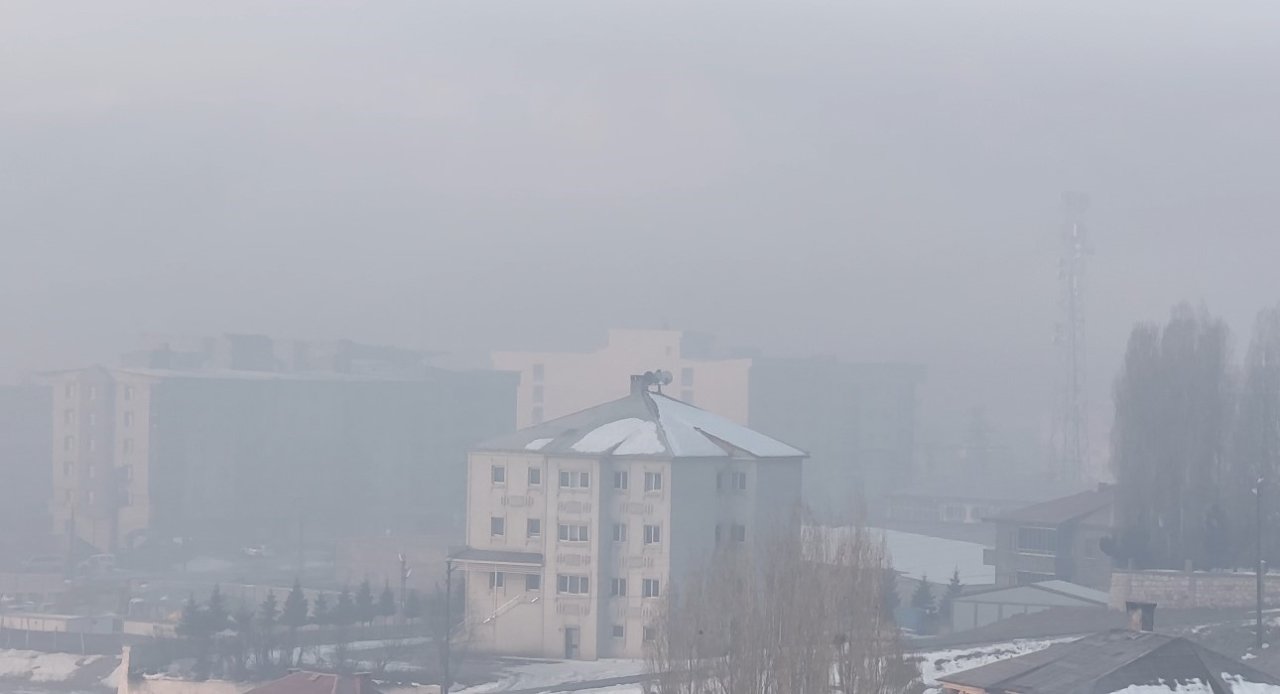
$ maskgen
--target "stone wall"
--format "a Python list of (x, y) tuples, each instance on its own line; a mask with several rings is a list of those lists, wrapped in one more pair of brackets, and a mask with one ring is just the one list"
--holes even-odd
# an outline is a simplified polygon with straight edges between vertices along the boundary
[[(1152, 602), (1163, 608), (1241, 608), (1254, 606), (1256, 601), (1256, 579), (1254, 573), (1115, 570), (1111, 577), (1110, 600), (1112, 608), (1122, 609), (1127, 601)], [(1280, 573), (1269, 573), (1264, 578), (1264, 603), (1269, 606), (1280, 606)]]

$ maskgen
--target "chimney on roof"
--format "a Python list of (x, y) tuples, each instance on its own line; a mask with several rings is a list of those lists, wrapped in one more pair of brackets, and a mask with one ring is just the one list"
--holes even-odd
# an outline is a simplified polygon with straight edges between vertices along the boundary
[(1156, 603), (1145, 602), (1127, 601), (1126, 608), (1129, 618), (1129, 629), (1133, 631), (1142, 632), (1152, 632), (1154, 629), (1154, 616), (1156, 607)]
[(655, 370), (639, 374), (630, 376), (630, 391), (632, 395), (637, 395), (648, 390), (651, 385), (658, 385), (658, 392), (661, 393), (661, 386), (668, 385), (672, 382), (673, 378), (671, 372), (660, 370)]

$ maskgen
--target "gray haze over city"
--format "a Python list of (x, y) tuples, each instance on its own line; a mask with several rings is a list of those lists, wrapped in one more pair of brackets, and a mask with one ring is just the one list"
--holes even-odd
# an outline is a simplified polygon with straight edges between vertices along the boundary
[(111, 359), (147, 333), (259, 332), (305, 338), (345, 337), (449, 351), (591, 346), (609, 326), (694, 328), (767, 353), (922, 363), (928, 370), (922, 405), (940, 429), (977, 405), (1008, 435), (1036, 435), (1053, 412), (1060, 194), (1087, 191), (1093, 247), (1087, 296), (1092, 420), (1104, 424), (1127, 329), (1135, 320), (1162, 320), (1175, 301), (1203, 302), (1242, 331), (1279, 292), (1273, 163), (1278, 159), (1280, 8), (1269, 2), (1240, 3), (1228, 15), (1203, 2), (967, 3), (804, 2), (439, 4), (435, 3), (51, 3), (11, 0), (0, 7), (0, 205), (5, 211), (0, 310), (8, 327), (0, 358), (5, 376)]
[(0, 549), (0, 691), (117, 694), (487, 694), (743, 694), (1280, 693), (1280, 468), (1280, 3), (795, 0), (453, 2), (0, 0)]

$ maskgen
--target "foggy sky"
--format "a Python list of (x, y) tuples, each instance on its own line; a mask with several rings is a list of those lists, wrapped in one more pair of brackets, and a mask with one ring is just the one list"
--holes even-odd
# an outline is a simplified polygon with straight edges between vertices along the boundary
[(1088, 191), (1095, 248), (1089, 283), (1090, 386), (1098, 417), (1110, 417), (1109, 387), (1132, 321), (1163, 318), (1176, 300), (1202, 302), (1231, 321), (1241, 350), (1255, 310), (1279, 301), (1280, 5), (1262, 0), (1224, 5), (1199, 2), (600, 2), (64, 2), (8, 0), (0, 4), (0, 276), (0, 376), (112, 359), (144, 333), (264, 332), (282, 336), (355, 339), (445, 349), (575, 345), (611, 327), (692, 327), (777, 354), (832, 353), (852, 359), (918, 361), (929, 366), (928, 408), (943, 413), (982, 404), (999, 428), (1035, 428), (1052, 407), (1059, 195), (1068, 188)]

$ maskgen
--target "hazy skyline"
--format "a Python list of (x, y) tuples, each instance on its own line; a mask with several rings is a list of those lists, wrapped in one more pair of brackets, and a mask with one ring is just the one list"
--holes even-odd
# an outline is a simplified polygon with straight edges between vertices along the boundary
[(929, 366), (928, 408), (951, 413), (980, 404), (1000, 427), (1030, 427), (1053, 412), (1059, 197), (1067, 188), (1087, 191), (1094, 247), (1088, 287), (1090, 386), (1095, 411), (1109, 417), (1109, 387), (1134, 320), (1162, 320), (1177, 301), (1201, 302), (1231, 322), (1239, 355), (1257, 309), (1280, 301), (1277, 175), (1280, 112), (1280, 7), (1273, 3), (921, 3), (794, 2), (449, 4), (405, 2), (58, 3), (10, 1), (0, 5), (0, 206), (4, 211), (0, 306), (10, 337), (0, 345), (0, 372), (7, 381), (27, 371), (110, 360), (144, 333), (262, 332), (283, 336), (354, 339), (450, 350), (589, 344), (611, 326), (685, 327), (780, 355), (833, 354), (856, 360), (921, 362)]

